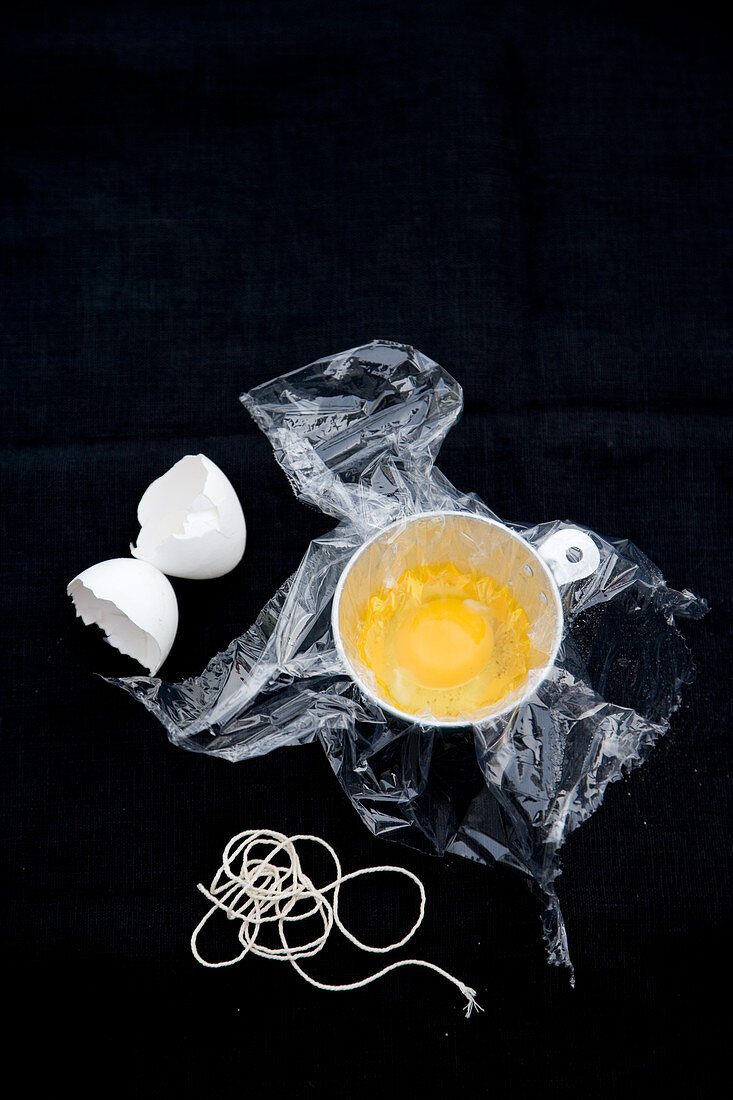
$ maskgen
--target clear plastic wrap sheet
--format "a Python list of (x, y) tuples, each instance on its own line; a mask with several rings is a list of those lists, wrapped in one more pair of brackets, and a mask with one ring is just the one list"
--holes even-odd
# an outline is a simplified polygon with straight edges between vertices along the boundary
[(116, 680), (162, 721), (174, 745), (238, 762), (286, 746), (319, 741), (352, 804), (372, 833), (437, 854), (452, 853), (484, 863), (502, 862), (524, 873), (544, 903), (544, 930), (550, 961), (571, 967), (565, 928), (555, 888), (563, 839), (599, 807), (608, 784), (643, 762), (680, 702), (681, 685), (693, 680), (693, 663), (674, 619), (703, 616), (708, 605), (690, 592), (669, 590), (659, 569), (630, 541), (609, 540), (571, 523), (504, 524), (536, 549), (551, 535), (568, 527), (587, 531), (601, 558), (593, 574), (560, 586), (564, 627), (556, 659), (533, 694), (509, 713), (470, 725), (446, 729), (426, 719), (403, 720), (371, 699), (352, 679), (336, 646), (331, 621), (334, 594), (343, 571), (358, 548), (389, 525), (424, 512), (465, 512), (492, 520), (498, 519), (476, 495), (458, 492), (433, 464), (442, 442), (462, 411), (462, 388), (442, 367), (407, 345), (378, 340), (283, 375), (241, 395), (246, 408), (269, 439), (296, 495), (339, 520), (332, 531), (310, 543), (299, 567), (268, 602), (251, 628), (211, 661), (201, 676), (173, 685), (157, 677), (139, 676)]

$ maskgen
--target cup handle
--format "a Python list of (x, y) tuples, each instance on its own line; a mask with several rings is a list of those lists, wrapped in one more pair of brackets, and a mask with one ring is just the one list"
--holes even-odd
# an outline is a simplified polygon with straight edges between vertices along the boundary
[(584, 578), (595, 572), (600, 563), (600, 552), (598, 546), (588, 534), (576, 528), (564, 527), (551, 534), (537, 547), (537, 551), (550, 569), (559, 587)]

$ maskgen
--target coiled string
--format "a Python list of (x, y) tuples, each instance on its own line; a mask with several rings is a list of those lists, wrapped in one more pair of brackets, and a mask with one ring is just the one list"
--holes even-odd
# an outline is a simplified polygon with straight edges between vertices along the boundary
[[(433, 963), (417, 959), (400, 960), (357, 982), (336, 985), (319, 982), (304, 971), (297, 960), (317, 955), (324, 948), (334, 924), (354, 946), (371, 953), (385, 953), (401, 947), (411, 939), (423, 920), (426, 900), (423, 884), (417, 876), (401, 866), (381, 866), (365, 868), (343, 875), (337, 853), (325, 840), (311, 835), (286, 836), (274, 830), (245, 830), (231, 838), (223, 852), (222, 863), (208, 888), (199, 883), (198, 888), (213, 904), (191, 935), (191, 950), (198, 963), (213, 968), (233, 965), (250, 952), (261, 957), (288, 962), (311, 986), (328, 991), (347, 991), (361, 988), (404, 966), (421, 966), (434, 971), (458, 987), (467, 999), (465, 1014), (468, 1018), (473, 1009), (482, 1010), (476, 999), (476, 991)], [(374, 947), (363, 943), (344, 926), (338, 912), (339, 890), (343, 884), (361, 876), (380, 872), (392, 872), (407, 877), (417, 885), (420, 895), (420, 910), (416, 922), (402, 939), (383, 947)], [(240, 921), (238, 937), (243, 949), (233, 958), (213, 963), (202, 958), (197, 943), (199, 935), (211, 916), (221, 909), (229, 919)], [(305, 841), (313, 842), (326, 850), (334, 861), (336, 876), (328, 885), (317, 887), (303, 871), (295, 845)], [(286, 936), (286, 927), (311, 917), (320, 919), (322, 927), (319, 935), (305, 943), (291, 943)], [(269, 947), (258, 941), (260, 929), (266, 924), (276, 924), (281, 946)]]

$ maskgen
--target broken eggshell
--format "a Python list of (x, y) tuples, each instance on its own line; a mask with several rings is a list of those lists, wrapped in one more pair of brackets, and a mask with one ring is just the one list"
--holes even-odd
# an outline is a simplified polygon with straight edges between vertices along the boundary
[(223, 472), (204, 454), (186, 456), (150, 485), (141, 498), (138, 508), (138, 520), (141, 526), (136, 545), (131, 547), (132, 555), (151, 564), (170, 576), (192, 579), (208, 579), (221, 576), (231, 571), (243, 557), (246, 540), (246, 527), (243, 512), (235, 490)]
[(178, 608), (175, 593), (168, 579), (153, 565), (130, 558), (115, 558), (89, 567), (72, 580), (66, 589), (74, 604), (78, 615), (85, 624), (95, 623), (104, 630), (107, 642), (123, 653), (134, 658), (154, 676), (170, 652), (178, 627)]

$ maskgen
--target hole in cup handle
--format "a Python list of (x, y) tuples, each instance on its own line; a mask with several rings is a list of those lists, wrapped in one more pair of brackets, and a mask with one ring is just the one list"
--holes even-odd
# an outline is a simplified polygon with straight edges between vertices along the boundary
[(600, 563), (600, 552), (596, 544), (588, 534), (575, 528), (566, 527), (558, 530), (551, 534), (537, 547), (537, 551), (551, 570), (559, 587), (584, 578), (595, 572)]

